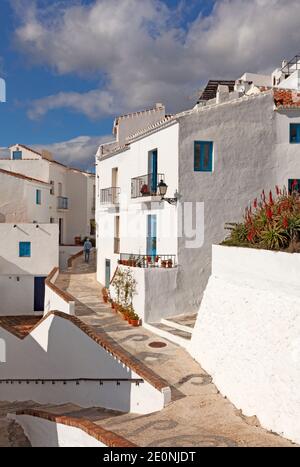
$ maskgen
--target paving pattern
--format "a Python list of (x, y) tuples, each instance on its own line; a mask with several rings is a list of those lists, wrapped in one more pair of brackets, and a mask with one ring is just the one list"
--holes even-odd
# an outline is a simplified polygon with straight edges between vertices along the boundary
[[(141, 446), (182, 446), (186, 447), (205, 446), (294, 446), (294, 444), (279, 436), (261, 428), (256, 418), (244, 417), (227, 399), (222, 397), (208, 375), (191, 357), (185, 350), (165, 339), (161, 338), (142, 327), (133, 328), (119, 318), (108, 305), (103, 303), (101, 293), (102, 288), (96, 281), (94, 258), (88, 266), (80, 258), (75, 260), (71, 271), (60, 274), (56, 284), (76, 297), (76, 315), (87, 324), (93, 327), (95, 332), (105, 332), (121, 346), (168, 382), (172, 391), (172, 402), (163, 410), (157, 413), (142, 416), (133, 414), (106, 414), (105, 418), (99, 417), (101, 426), (116, 433)], [(165, 342), (167, 346), (160, 348), (150, 348), (149, 343), (157, 341)], [(93, 421), (97, 424), (97, 409), (93, 409)]]

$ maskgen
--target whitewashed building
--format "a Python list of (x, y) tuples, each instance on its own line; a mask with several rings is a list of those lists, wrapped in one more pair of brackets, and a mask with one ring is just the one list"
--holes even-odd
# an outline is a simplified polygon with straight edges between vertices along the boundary
[[(42, 197), (40, 204), (39, 215), (36, 221), (41, 222), (55, 223), (59, 224), (59, 241), (61, 245), (73, 245), (76, 237), (81, 237), (82, 239), (87, 236), (93, 237), (95, 233), (95, 178), (94, 174), (84, 172), (77, 169), (70, 168), (54, 160), (49, 152), (45, 151), (40, 152), (20, 144), (10, 146), (10, 159), (0, 159), (0, 169), (24, 175), (24, 176), (38, 180), (48, 185), (50, 189), (50, 196), (46, 198)], [(15, 201), (16, 209), (18, 208), (20, 201), (18, 197), (14, 196), (11, 200), (12, 205)], [(19, 219), (19, 221), (28, 222), (32, 222), (31, 215), (26, 219)], [(31, 197), (27, 197), (23, 199), (25, 203), (27, 198), (30, 206), (32, 202)]]
[[(157, 108), (117, 119), (118, 131), (114, 128), (115, 142), (100, 147), (97, 156), (97, 219), (98, 263), (98, 280), (108, 286), (119, 260), (132, 268), (138, 282), (138, 294), (134, 300), (136, 310), (146, 322), (158, 323), (161, 318), (197, 311), (211, 270), (211, 244), (220, 242), (225, 236), (224, 223), (240, 220), (248, 203), (261, 194), (262, 188), (267, 192), (277, 185), (289, 187), (295, 178), (300, 183), (300, 99), (298, 75), (299, 61), (293, 60), (276, 71), (276, 87), (273, 87), (273, 77), (247, 73), (239, 79), (228, 82), (210, 82), (194, 109), (172, 116), (162, 115), (162, 108), (155, 119)], [(160, 199), (158, 186), (161, 180), (169, 187), (165, 197), (178, 198), (174, 205)], [(146, 121), (150, 113), (152, 121)], [(288, 90), (289, 83), (295, 87)]]

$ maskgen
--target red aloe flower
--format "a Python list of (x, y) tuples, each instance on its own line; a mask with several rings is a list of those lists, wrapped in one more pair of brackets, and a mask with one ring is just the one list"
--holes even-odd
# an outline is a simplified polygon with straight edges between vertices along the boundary
[(272, 220), (273, 216), (273, 213), (271, 208), (269, 207), (267, 207), (266, 211), (266, 215), (269, 220)]
[(287, 229), (289, 225), (289, 223), (287, 218), (286, 215), (283, 219), (282, 226), (283, 224), (283, 227)]
[(280, 191), (281, 191), (278, 186), (277, 184), (275, 188), (276, 188), (276, 194), (279, 195), (280, 195)]
[(255, 198), (253, 204), (254, 209), (258, 208), (257, 207), (257, 198)]
[(270, 205), (273, 205), (274, 204), (272, 192), (270, 189), (269, 196), (269, 201)]
[(261, 196), (263, 201), (265, 202), (266, 200), (265, 192), (263, 189), (262, 194)]
[(294, 179), (292, 183), (292, 188), (295, 188), (296, 187), (298, 183), (296, 179)]

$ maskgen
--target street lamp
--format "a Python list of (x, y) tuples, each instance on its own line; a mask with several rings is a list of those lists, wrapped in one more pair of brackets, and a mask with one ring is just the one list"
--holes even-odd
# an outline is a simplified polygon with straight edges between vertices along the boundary
[(176, 196), (176, 198), (166, 198), (165, 196), (167, 192), (168, 186), (162, 179), (158, 185), (159, 195), (161, 196), (161, 200), (164, 201), (165, 201), (172, 205), (176, 205), (178, 200)]

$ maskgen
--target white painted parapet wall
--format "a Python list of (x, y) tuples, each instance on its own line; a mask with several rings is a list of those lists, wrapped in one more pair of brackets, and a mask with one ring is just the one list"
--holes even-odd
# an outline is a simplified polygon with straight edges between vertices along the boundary
[[(97, 334), (77, 318), (61, 312), (54, 311), (45, 316), (31, 331), (26, 337), (21, 338), (14, 334), (15, 330), (6, 328), (0, 326), (0, 341), (3, 345), (0, 357), (0, 401), (21, 401), (32, 400), (41, 404), (58, 404), (73, 403), (83, 407), (102, 407), (127, 412), (146, 414), (163, 409), (171, 401), (171, 391), (166, 382), (159, 377), (112, 341), (104, 334)], [(142, 380), (138, 385), (135, 380)]]
[(278, 433), (300, 444), (300, 254), (294, 254), (253, 249), (219, 246), (213, 246), (212, 274), (207, 285), (198, 315), (189, 350), (192, 355), (212, 377), (220, 392), (248, 416), (256, 415), (263, 427)]
[(48, 276), (45, 282), (45, 290), (44, 311), (44, 315), (53, 310), (61, 311), (69, 315), (75, 315), (75, 298), (66, 292), (58, 288), (55, 284), (55, 282), (59, 274), (59, 268), (54, 268)]

